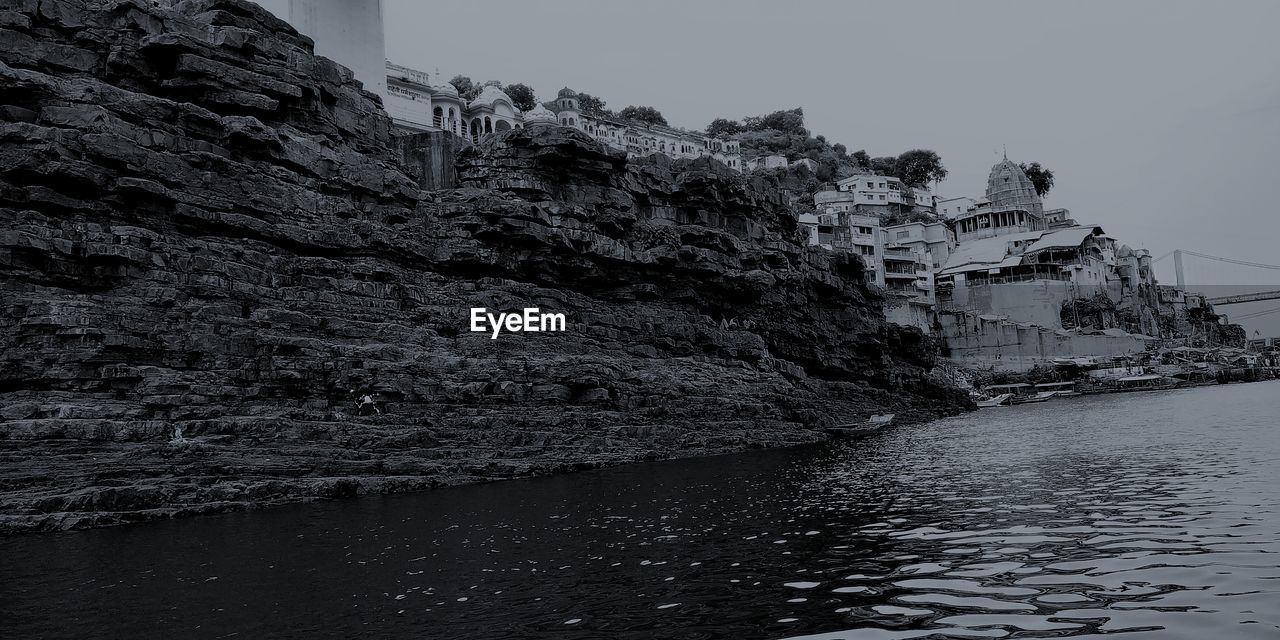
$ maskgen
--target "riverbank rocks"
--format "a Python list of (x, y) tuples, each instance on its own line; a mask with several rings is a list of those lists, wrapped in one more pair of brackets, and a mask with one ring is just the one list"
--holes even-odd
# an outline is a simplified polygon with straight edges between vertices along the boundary
[[(748, 180), (711, 161), (629, 160), (570, 128), (540, 127), (504, 132), (458, 151), (456, 190), (426, 191), (406, 173), (389, 118), (345, 69), (312, 53), (310, 41), (255, 5), (240, 1), (19, 0), (0, 17), (0, 296), (0, 531), (57, 530), (224, 511), (303, 500), (421, 489), (639, 461), (823, 440), (822, 427), (887, 411), (917, 421), (956, 411), (967, 401), (928, 380), (934, 348), (921, 334), (885, 324), (878, 292), (866, 287), (858, 259), (809, 249), (796, 234), (796, 220), (768, 180)], [(564, 333), (471, 333), (472, 307), (506, 312), (531, 307), (567, 315)], [(356, 403), (365, 394), (376, 397), (376, 409)]]

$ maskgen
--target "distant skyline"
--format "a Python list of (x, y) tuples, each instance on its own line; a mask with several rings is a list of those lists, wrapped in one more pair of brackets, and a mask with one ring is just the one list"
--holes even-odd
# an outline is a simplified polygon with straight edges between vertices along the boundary
[[(1011, 160), (1041, 163), (1056, 174), (1046, 207), (1068, 207), (1079, 222), (1097, 224), (1119, 240), (1161, 256), (1175, 248), (1280, 265), (1280, 186), (1272, 160), (1280, 144), (1280, 46), (1274, 40), (1280, 2), (1203, 3), (1158, 1), (1025, 3), (1008, 1), (924, 2), (599, 1), (551, 0), (543, 3), (384, 0), (387, 56), (394, 62), (451, 77), (528, 83), (544, 101), (564, 86), (599, 96), (615, 109), (634, 104), (656, 106), (674, 126), (700, 130), (716, 117), (739, 118), (802, 106), (810, 131), (877, 157), (916, 148), (934, 149), (951, 174), (937, 189), (943, 196), (982, 196), (989, 170), (1006, 147)], [(1280, 272), (1186, 258), (1188, 285), (1273, 285), (1280, 289)], [(1274, 301), (1225, 309), (1235, 315), (1280, 306)], [(1161, 282), (1174, 282), (1172, 258), (1156, 265)]]

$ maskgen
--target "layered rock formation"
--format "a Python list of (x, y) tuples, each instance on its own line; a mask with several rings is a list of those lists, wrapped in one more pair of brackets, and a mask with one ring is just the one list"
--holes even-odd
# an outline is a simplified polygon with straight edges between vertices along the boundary
[[(966, 400), (927, 379), (934, 349), (919, 333), (886, 326), (877, 293), (864, 286), (860, 261), (803, 247), (790, 214), (768, 182), (749, 183), (709, 162), (629, 161), (571, 130), (554, 127), (506, 132), (460, 154), (457, 190), (424, 192), (402, 167), (403, 151), (375, 97), (363, 91), (347, 70), (312, 54), (310, 41), (255, 5), (235, 0), (186, 0), (170, 4), (125, 0), (16, 1), (0, 16), (0, 268), (0, 531), (76, 528), (317, 498), (418, 489), (632, 461), (822, 440), (821, 427), (887, 411), (918, 421), (957, 410)], [(487, 335), (468, 331), (471, 307), (510, 311), (532, 306), (568, 315), (564, 333)], [(357, 416), (355, 395), (378, 393), (381, 415)]]

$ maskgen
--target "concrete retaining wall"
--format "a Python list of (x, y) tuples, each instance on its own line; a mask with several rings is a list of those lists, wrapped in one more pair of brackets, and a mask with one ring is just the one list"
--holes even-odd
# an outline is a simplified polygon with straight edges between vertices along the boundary
[(1025, 371), (1040, 365), (1049, 364), (1057, 358), (1099, 356), (1114, 356), (1143, 352), (1146, 347), (1146, 340), (1135, 336), (1088, 335), (1001, 320), (983, 319), (975, 315), (943, 312), (939, 317), (943, 342), (948, 357), (959, 365), (976, 368), (992, 368), (999, 371)]

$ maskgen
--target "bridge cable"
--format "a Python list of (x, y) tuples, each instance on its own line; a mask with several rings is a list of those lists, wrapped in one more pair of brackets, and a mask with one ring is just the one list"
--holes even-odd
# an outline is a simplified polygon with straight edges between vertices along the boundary
[(1236, 264), (1274, 270), (1280, 270), (1280, 265), (1271, 265), (1248, 261), (1220, 257), (1183, 249), (1183, 253), (1207, 259)]
[(1251, 319), (1268, 315), (1280, 312), (1280, 307), (1275, 307), (1270, 309), (1254, 312), (1238, 316), (1228, 316), (1235, 320)]

